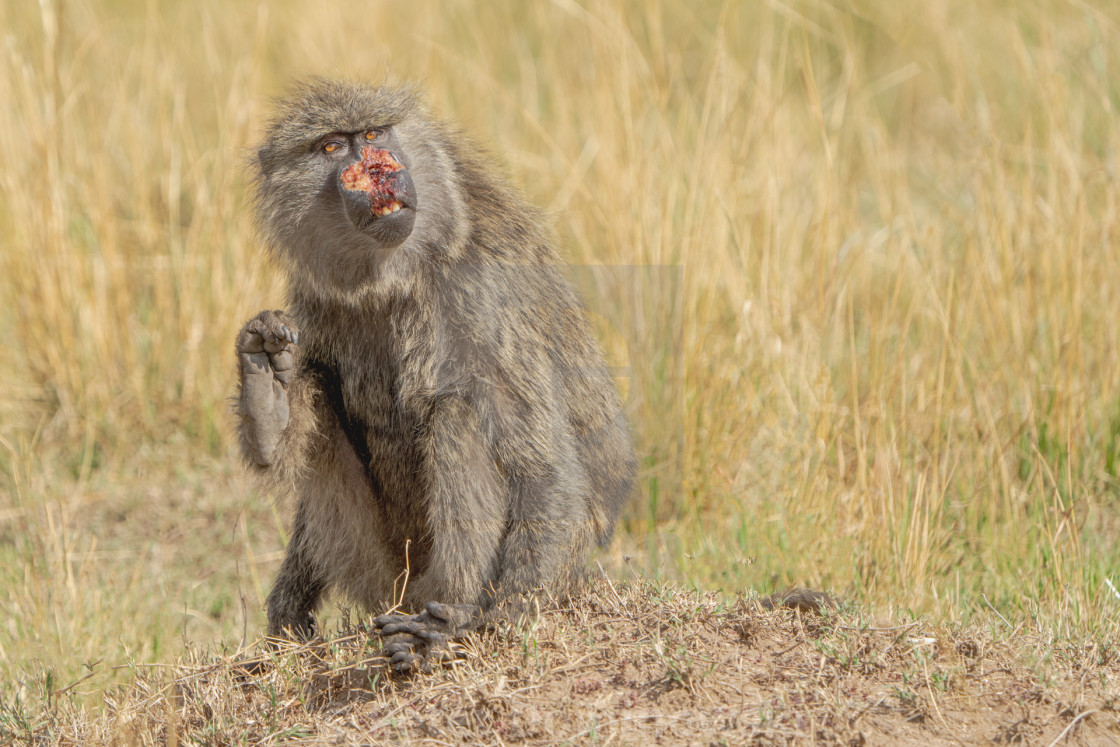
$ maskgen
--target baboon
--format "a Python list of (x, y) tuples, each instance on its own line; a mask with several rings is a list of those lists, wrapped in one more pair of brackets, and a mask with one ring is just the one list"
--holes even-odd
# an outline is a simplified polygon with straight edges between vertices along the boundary
[(488, 156), (429, 114), (416, 87), (319, 80), (308, 82), (278, 104), (258, 154), (255, 195), (257, 228), (288, 279), (286, 311), (263, 311), (246, 324), (235, 342), (241, 379), (237, 405), (243, 458), (269, 485), (293, 493), (296, 505), (287, 553), (267, 602), (270, 635), (310, 636), (319, 599), (332, 588), (367, 610), (385, 609), (407, 567), (404, 606), (420, 613), (377, 617), (395, 669), (423, 667), (441, 643), (539, 592), (562, 593), (577, 579), (590, 546), (606, 543), (634, 478), (635, 458), (619, 399), (576, 292), (565, 279), (542, 218), (490, 167)]

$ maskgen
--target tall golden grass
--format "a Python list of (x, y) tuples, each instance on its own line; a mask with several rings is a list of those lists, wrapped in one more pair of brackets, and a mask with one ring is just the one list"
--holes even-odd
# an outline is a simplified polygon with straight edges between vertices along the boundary
[[(434, 108), (494, 149), (513, 180), (553, 214), (561, 247), (578, 271), (625, 389), (644, 461), (639, 494), (629, 508), (619, 544), (634, 566), (730, 591), (795, 583), (829, 587), (873, 605), (959, 619), (997, 609), (1008, 621), (1072, 635), (1116, 633), (1120, 582), (1120, 80), (1120, 13), (1086, 2), (683, 2), (676, 0), (554, 0), (548, 3), (437, 2), (338, 4), (317, 2), (165, 4), (43, 1), (0, 4), (0, 467), (0, 596), (23, 620), (0, 628), (0, 663), (14, 672), (29, 641), (50, 639), (42, 658), (76, 672), (73, 643), (91, 658), (121, 643), (136, 656), (161, 656), (177, 629), (154, 610), (197, 586), (190, 533), (169, 533), (187, 509), (171, 495), (207, 496), (209, 485), (236, 486), (225, 402), (233, 382), (231, 340), (244, 318), (281, 300), (282, 284), (257, 247), (246, 208), (246, 174), (269, 98), (306, 74), (423, 80)], [(89, 505), (105, 513), (145, 500), (155, 519), (102, 540), (134, 560), (102, 574)], [(201, 505), (230, 535), (243, 495), (209, 495)], [(236, 578), (222, 577), (202, 603), (237, 595)], [(156, 572), (165, 591), (155, 599), (131, 590)], [(211, 616), (234, 622), (240, 611), (222, 603)], [(202, 630), (230, 641), (236, 622)], [(250, 608), (265, 588), (253, 572)]]

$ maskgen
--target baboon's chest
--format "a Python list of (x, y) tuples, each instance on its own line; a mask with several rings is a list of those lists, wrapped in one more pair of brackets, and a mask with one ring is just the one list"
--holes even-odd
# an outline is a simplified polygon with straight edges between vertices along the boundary
[(344, 356), (328, 360), (312, 359), (307, 363), (319, 377), (324, 397), (346, 440), (360, 462), (366, 467), (371, 499), (379, 503), (385, 516), (393, 518), (381, 528), (392, 553), (404, 553), (410, 539), (413, 544), (410, 558), (421, 568), (426, 556), (422, 486), (417, 478), (423, 467), (417, 442), (418, 425), (399, 401), (399, 371), (391, 358), (363, 358)]
[(344, 346), (328, 364), (333, 371), (335, 391), (330, 399), (340, 421), (360, 459), (367, 465), (374, 487), (384, 500), (394, 503), (412, 502), (416, 475), (421, 473), (416, 439), (420, 429), (415, 413), (402, 394), (402, 381), (408, 377), (403, 368), (400, 341), (391, 329), (381, 326), (372, 331), (355, 330), (349, 345)]
[(367, 466), (372, 487), (381, 500), (395, 505), (419, 505), (417, 475), (423, 473), (418, 438), (422, 430), (414, 395), (416, 376), (414, 372), (418, 340), (402, 331), (413, 329), (414, 303), (407, 299), (397, 300), (361, 309), (331, 307), (309, 308), (308, 318), (318, 322), (303, 325), (307, 331), (306, 352), (319, 370), (325, 397), (360, 461)]
[(345, 408), (352, 418), (360, 419), (366, 428), (376, 433), (398, 431), (402, 425), (402, 409), (400, 400), (401, 376), (399, 357), (393, 340), (372, 339), (366, 341), (336, 362)]

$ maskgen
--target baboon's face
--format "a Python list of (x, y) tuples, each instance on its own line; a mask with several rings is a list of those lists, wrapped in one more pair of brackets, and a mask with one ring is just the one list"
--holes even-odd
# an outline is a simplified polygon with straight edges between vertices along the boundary
[(338, 198), (344, 208), (345, 214), (355, 230), (370, 237), (382, 248), (392, 248), (403, 242), (411, 234), (418, 204), (415, 187), (405, 165), (406, 161), (391, 126), (354, 132), (331, 132), (315, 142), (313, 157), (325, 164), (330, 177), (324, 187), (327, 204)]
[(419, 106), (413, 88), (374, 87), (335, 81), (311, 81), (280, 102), (258, 152), (255, 178), (256, 218), (264, 237), (295, 281), (313, 286), (316, 292), (353, 300), (387, 277), (402, 277), (417, 252), (437, 250), (451, 255), (464, 239), (468, 224), (466, 209), (455, 175), (455, 161), (448, 150), (444, 129)]

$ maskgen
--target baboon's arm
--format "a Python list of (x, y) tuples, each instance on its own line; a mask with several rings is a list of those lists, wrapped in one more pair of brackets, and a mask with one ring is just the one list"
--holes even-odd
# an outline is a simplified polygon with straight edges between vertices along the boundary
[(409, 590), (409, 599), (418, 606), (431, 601), (480, 604), (486, 589), (497, 580), (499, 548), (507, 520), (508, 490), (499, 473), (473, 406), (460, 396), (448, 395), (439, 398), (434, 404), (423, 435), (425, 494), (427, 525), (430, 529), (431, 549), (426, 570)]
[(374, 621), (385, 637), (385, 650), (395, 671), (426, 670), (451, 654), (450, 642), (476, 627), (483, 619), (482, 605), (491, 602), (500, 585), (499, 568), (502, 540), (509, 517), (509, 489), (499, 473), (475, 410), (465, 399), (454, 395), (441, 397), (433, 406), (424, 438), (426, 504), (432, 544), (426, 571), (409, 586), (408, 595), (411, 605), (425, 610), (417, 615), (398, 614), (382, 615)]

